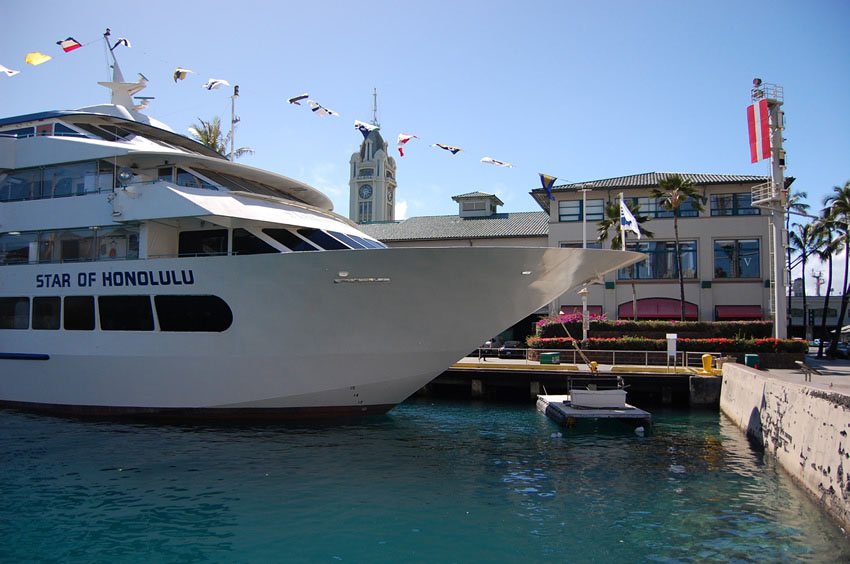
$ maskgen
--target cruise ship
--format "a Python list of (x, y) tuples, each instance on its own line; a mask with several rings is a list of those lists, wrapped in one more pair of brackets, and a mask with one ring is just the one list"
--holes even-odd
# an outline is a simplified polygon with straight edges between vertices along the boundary
[(134, 106), (133, 97), (147, 81), (125, 82), (116, 60), (112, 82), (100, 83), (112, 90), (112, 103), (68, 111), (53, 111), (0, 119), (0, 407), (73, 415), (256, 420), (381, 414), (397, 405), (487, 338), (545, 306), (569, 289), (600, 279), (604, 273), (639, 260), (644, 255), (619, 251), (543, 248), (389, 248), (360, 231), (353, 222), (335, 213), (327, 195), (295, 179), (230, 161), (208, 147), (175, 132)]

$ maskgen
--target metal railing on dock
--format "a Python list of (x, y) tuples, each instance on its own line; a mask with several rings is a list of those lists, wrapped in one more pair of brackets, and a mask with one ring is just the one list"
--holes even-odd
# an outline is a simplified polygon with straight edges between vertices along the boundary
[[(665, 366), (676, 367), (691, 367), (698, 368), (702, 366), (702, 357), (707, 354), (713, 357), (715, 363), (719, 367), (727, 356), (723, 353), (711, 352), (677, 351), (673, 356), (666, 351), (614, 350), (605, 350), (583, 349), (582, 351), (589, 361), (595, 361), (599, 364), (616, 366), (621, 365), (655, 367)], [(509, 349), (494, 349), (482, 348), (477, 350), (479, 359), (497, 358), (507, 360), (523, 360), (525, 364), (540, 364), (541, 355), (548, 353), (556, 353), (560, 364), (569, 364), (584, 365), (584, 361), (576, 349), (527, 349), (523, 348)]]

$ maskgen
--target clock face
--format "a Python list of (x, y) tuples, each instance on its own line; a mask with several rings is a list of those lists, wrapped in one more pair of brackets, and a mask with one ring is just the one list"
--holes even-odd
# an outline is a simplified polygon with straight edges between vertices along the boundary
[(364, 185), (359, 188), (359, 195), (361, 199), (367, 200), (371, 198), (372, 194), (372, 187), (369, 185)]

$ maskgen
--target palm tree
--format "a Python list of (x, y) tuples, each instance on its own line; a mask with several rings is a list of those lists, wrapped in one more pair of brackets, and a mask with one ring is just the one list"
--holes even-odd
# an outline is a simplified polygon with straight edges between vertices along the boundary
[(814, 234), (815, 226), (811, 223), (805, 224), (794, 224), (792, 230), (788, 232), (789, 242), (788, 251), (790, 258), (792, 251), (796, 251), (801, 265), (803, 276), (802, 292), (803, 304), (803, 335), (807, 336), (807, 326), (808, 322), (806, 314), (807, 310), (807, 297), (805, 283), (805, 277), (807, 258), (813, 254), (813, 249), (816, 239)]
[[(808, 196), (806, 192), (794, 192), (788, 198), (785, 219), (786, 223), (785, 227), (786, 233), (790, 233), (790, 218), (791, 214), (807, 215), (810, 205), (803, 202)], [(787, 295), (787, 310), (789, 314), (787, 318), (787, 334), (790, 335), (791, 331), (791, 317), (790, 313), (792, 305), (792, 294), (789, 287)], [(788, 280), (792, 280), (792, 250), (789, 244), (787, 251), (787, 266)]]
[(676, 265), (679, 281), (680, 291), (681, 321), (685, 321), (684, 274), (682, 268), (682, 262), (678, 226), (678, 219), (681, 209), (686, 203), (690, 203), (690, 208), (698, 212), (702, 211), (705, 198), (691, 180), (682, 178), (679, 174), (673, 174), (659, 181), (659, 188), (654, 188), (651, 193), (652, 197), (656, 198), (660, 206), (664, 209), (673, 212), (676, 261)]
[(826, 261), (828, 266), (825, 298), (823, 306), (820, 324), (820, 342), (817, 355), (818, 358), (823, 358), (823, 354), (824, 344), (829, 333), (827, 331), (827, 315), (830, 298), (833, 276), (833, 257), (835, 253), (840, 251), (840, 241), (833, 240), (833, 235), (834, 225), (828, 214), (829, 209), (824, 209), (821, 214), (821, 218), (814, 223), (814, 235), (816, 239), (814, 246), (814, 252), (818, 259), (822, 261)]
[[(222, 133), (220, 117), (216, 116), (209, 121), (198, 118), (198, 123), (190, 127), (189, 131), (193, 138), (202, 144), (214, 150), (223, 156), (227, 156), (229, 143), (232, 137), (232, 131), (225, 134)], [(253, 154), (254, 150), (249, 147), (241, 147), (233, 151), (232, 159), (234, 160), (248, 154)]]
[(843, 187), (835, 186), (833, 190), (833, 194), (824, 198), (824, 205), (829, 208), (829, 216), (833, 224), (837, 237), (841, 242), (845, 254), (844, 277), (842, 288), (841, 304), (835, 331), (835, 338), (831, 339), (828, 356), (834, 357), (837, 349), (837, 343), (841, 327), (843, 327), (847, 304), (850, 297), (848, 285), (848, 268), (850, 261), (850, 181), (847, 181)]
[[(620, 203), (617, 201), (612, 201), (607, 204), (604, 209), (604, 218), (599, 223), (597, 229), (597, 240), (601, 242), (608, 240), (613, 227), (614, 234), (611, 238), (611, 249), (622, 249), (623, 245), (621, 225), (621, 216)], [(638, 225), (638, 229), (642, 236), (652, 238), (655, 234), (645, 228), (641, 225), (650, 219), (648, 216), (641, 216), (639, 213), (639, 206), (626, 202), (627, 207), (637, 221)], [(633, 312), (633, 318), (636, 319), (637, 315), (636, 300), (636, 289), (633, 275), (632, 280)], [(629, 268), (635, 269), (638, 266), (634, 265)]]

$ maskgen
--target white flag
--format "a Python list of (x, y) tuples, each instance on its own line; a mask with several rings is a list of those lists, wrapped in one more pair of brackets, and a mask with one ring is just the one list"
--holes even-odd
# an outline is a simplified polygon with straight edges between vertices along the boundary
[(623, 200), (620, 200), (620, 222), (623, 230), (631, 231), (636, 234), (638, 239), (640, 239), (641, 235), (638, 222)]

